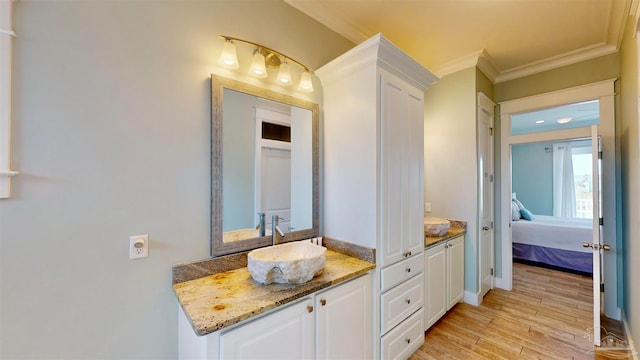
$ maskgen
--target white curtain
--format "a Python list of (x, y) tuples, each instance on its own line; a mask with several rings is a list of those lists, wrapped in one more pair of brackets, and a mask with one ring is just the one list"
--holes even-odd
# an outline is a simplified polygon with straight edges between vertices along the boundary
[(567, 143), (558, 143), (553, 145), (553, 216), (568, 217), (576, 217), (576, 204), (572, 154), (571, 145)]

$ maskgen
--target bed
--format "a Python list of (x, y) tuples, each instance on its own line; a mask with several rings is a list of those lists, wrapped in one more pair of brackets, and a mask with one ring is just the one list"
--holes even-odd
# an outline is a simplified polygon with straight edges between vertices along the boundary
[(565, 218), (541, 215), (534, 215), (533, 220), (529, 221), (522, 219), (512, 222), (513, 258), (533, 262), (584, 273), (592, 273), (592, 249), (581, 246), (583, 242), (592, 243), (592, 219)]

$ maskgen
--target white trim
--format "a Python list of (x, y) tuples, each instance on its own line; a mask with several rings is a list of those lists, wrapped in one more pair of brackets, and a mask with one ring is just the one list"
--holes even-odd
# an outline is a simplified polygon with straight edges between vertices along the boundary
[[(502, 211), (500, 225), (502, 238), (497, 240), (502, 242), (502, 253), (500, 257), (502, 260), (500, 288), (512, 289), (512, 252), (510, 206), (510, 195), (512, 191), (511, 176), (511, 146), (520, 143), (557, 140), (592, 136), (590, 127), (511, 136), (510, 122), (512, 114), (583, 101), (596, 99), (600, 100), (600, 123), (599, 127), (603, 142), (604, 158), (602, 173), (604, 177), (603, 182), (607, 184), (603, 189), (603, 216), (611, 221), (605, 221), (603, 232), (605, 239), (616, 239), (615, 194), (616, 183), (610, 177), (615, 175), (615, 137), (614, 118), (615, 114), (614, 91), (614, 78), (609, 80), (504, 102), (500, 103), (501, 109), (501, 194), (502, 192), (500, 207)], [(614, 319), (618, 313), (615, 309), (617, 302), (617, 277), (615, 271), (605, 271), (605, 282), (610, 285), (605, 288), (605, 315)], [(609, 270), (615, 268), (615, 243), (609, 243), (612, 251), (604, 256), (604, 269)]]
[(343, 36), (356, 44), (358, 44), (369, 38), (373, 32), (367, 29), (358, 26), (339, 13), (333, 12), (330, 2), (324, 3), (319, 1), (315, 2), (296, 0), (284, 0), (284, 2), (304, 13), (315, 20), (321, 23), (330, 29)]
[(474, 293), (467, 290), (465, 290), (464, 295), (463, 301), (468, 304), (475, 306), (479, 306), (482, 302), (482, 297), (480, 293)]
[(638, 352), (635, 346), (630, 328), (629, 324), (628, 324), (626, 315), (622, 309), (618, 308), (619, 311), (621, 311), (623, 326), (625, 333), (626, 339), (632, 354), (634, 360), (638, 360)]
[[(7, 34), (12, 36), (1, 36), (0, 39), (0, 198), (9, 198), (11, 194), (10, 187), (12, 177), (19, 174), (17, 172), (10, 169), (11, 133), (11, 80), (12, 66), (11, 62), (12, 56), (12, 46), (14, 31), (2, 30), (2, 34)], [(0, 1), (0, 29), (12, 29), (12, 5), (13, 1)]]
[(511, 288), (507, 288), (505, 285), (505, 283), (502, 277), (494, 277), (494, 287), (497, 288), (509, 291), (511, 291)]

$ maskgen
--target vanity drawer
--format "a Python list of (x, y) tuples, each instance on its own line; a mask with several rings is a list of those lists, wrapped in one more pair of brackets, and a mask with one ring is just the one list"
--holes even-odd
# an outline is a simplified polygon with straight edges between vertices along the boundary
[(424, 263), (422, 254), (419, 254), (412, 257), (385, 268), (381, 270), (381, 291), (383, 292), (388, 290), (412, 277), (416, 276), (424, 271)]
[(406, 359), (424, 344), (423, 317), (423, 309), (419, 309), (416, 313), (412, 314), (409, 318), (381, 338), (381, 349), (380, 353), (382, 359)]
[(420, 274), (410, 279), (404, 283), (386, 292), (381, 295), (381, 333), (384, 334), (390, 330), (423, 306), (424, 298), (424, 274)]

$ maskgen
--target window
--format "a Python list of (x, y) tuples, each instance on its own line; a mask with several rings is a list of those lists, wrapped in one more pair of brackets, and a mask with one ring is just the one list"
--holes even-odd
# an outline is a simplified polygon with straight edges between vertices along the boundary
[(592, 151), (591, 144), (587, 146), (576, 146), (572, 148), (572, 156), (574, 179), (574, 183), (576, 207), (576, 212), (575, 216), (578, 218), (593, 218), (593, 203), (592, 160)]
[(10, 195), (10, 178), (18, 173), (10, 170), (10, 146), (11, 82), (11, 47), (14, 34), (12, 30), (11, 16), (12, 12), (12, 1), (0, 1), (0, 198), (8, 198)]

